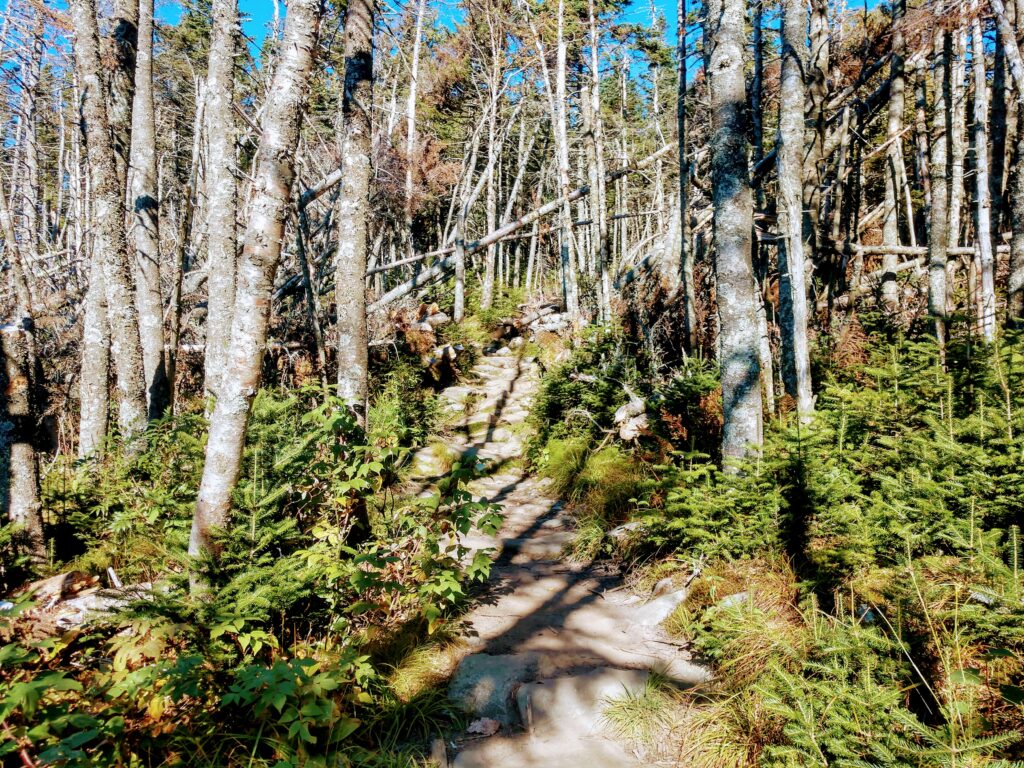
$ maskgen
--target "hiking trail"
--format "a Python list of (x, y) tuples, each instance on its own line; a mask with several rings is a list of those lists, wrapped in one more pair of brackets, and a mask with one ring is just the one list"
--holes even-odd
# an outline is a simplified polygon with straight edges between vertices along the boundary
[[(486, 475), (468, 485), (472, 494), (501, 505), (505, 523), (493, 538), (474, 532), (462, 539), (467, 548), (492, 548), (495, 561), (487, 584), (464, 617), (463, 641), (468, 649), (449, 684), (448, 697), (476, 720), (487, 718), (502, 726), (493, 736), (462, 736), (447, 744), (448, 759), (454, 768), (615, 768), (650, 765), (613, 738), (602, 714), (609, 700), (643, 693), (653, 670), (684, 687), (708, 680), (707, 670), (691, 662), (685, 648), (662, 629), (660, 623), (684, 600), (683, 590), (647, 600), (628, 593), (619, 569), (613, 564), (568, 562), (563, 552), (574, 536), (573, 522), (562, 501), (553, 494), (546, 480), (529, 475), (522, 469), (527, 415), (540, 385), (541, 372), (536, 360), (505, 348), (479, 359), (467, 380), (440, 393), (458, 417), (451, 444), (441, 450), (435, 444), (420, 450), (414, 457), (412, 482), (420, 485), (418, 492), (429, 492), (433, 481), (445, 473), (443, 452), (486, 460)], [(485, 723), (483, 730), (494, 729), (495, 723)]]

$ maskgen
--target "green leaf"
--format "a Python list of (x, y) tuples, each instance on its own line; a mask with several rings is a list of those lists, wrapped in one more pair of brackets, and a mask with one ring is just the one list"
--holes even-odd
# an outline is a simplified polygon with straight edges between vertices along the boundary
[(966, 685), (979, 685), (983, 681), (977, 669), (971, 668), (963, 668), (953, 672), (950, 676), (950, 681), (955, 684)]

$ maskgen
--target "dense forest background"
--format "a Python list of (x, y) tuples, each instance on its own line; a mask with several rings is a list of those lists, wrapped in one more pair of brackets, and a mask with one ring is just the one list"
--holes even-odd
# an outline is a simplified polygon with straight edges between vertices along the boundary
[[(715, 766), (1004, 766), (1024, 759), (1024, 614), (1020, 530), (1024, 501), (1024, 1), (901, 0), (856, 6), (843, 0), (709, 0), (646, 8), (611, 0), (467, 0), (457, 3), (300, 0), (260, 5), (257, 35), (235, 1), (7, 0), (0, 12), (0, 316), (0, 756), (6, 765), (421, 765), (448, 760), (435, 746), (466, 732), (467, 717), (444, 690), (466, 652), (463, 622), (501, 558), (466, 537), (503, 535), (502, 499), (475, 492), (480, 477), (511, 469), (542, 480), (572, 514), (572, 535), (558, 556), (574, 568), (614, 568), (634, 596), (686, 593), (659, 630), (713, 672), (710, 683), (685, 689), (654, 677), (643, 693), (608, 702), (604, 724), (644, 764)], [(523, 424), (496, 431), (503, 399), (480, 436), (467, 416), (508, 360), (543, 371)], [(430, 483), (418, 485), (417, 460), (428, 449), (436, 462)], [(517, 448), (500, 463), (478, 450), (497, 441)]]

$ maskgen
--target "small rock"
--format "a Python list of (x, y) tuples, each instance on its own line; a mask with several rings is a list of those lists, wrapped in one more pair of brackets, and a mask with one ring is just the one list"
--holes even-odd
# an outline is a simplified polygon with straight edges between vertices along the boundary
[(662, 623), (666, 619), (684, 602), (688, 594), (688, 589), (683, 589), (665, 594), (652, 600), (635, 611), (634, 620), (638, 625), (649, 626), (655, 626)]
[(431, 743), (429, 759), (437, 768), (449, 768), (449, 765), (446, 745), (443, 739), (439, 738), (435, 738)]
[(509, 341), (508, 348), (515, 350), (521, 348), (525, 344), (525, 340), (521, 337), (517, 337)]
[(489, 718), (481, 718), (471, 722), (467, 729), (467, 733), (487, 737), (492, 736), (500, 730), (501, 725), (497, 720)]
[(443, 312), (439, 312), (426, 318), (425, 322), (433, 328), (436, 328), (449, 322), (450, 320), (449, 316)]
[(632, 537), (633, 534), (641, 530), (643, 525), (641, 521), (633, 521), (619, 526), (608, 532), (608, 536), (615, 541), (621, 543)]
[(719, 607), (726, 608), (736, 606), (748, 600), (749, 596), (747, 592), (743, 591), (728, 596), (722, 599), (718, 604)]
[(672, 577), (665, 577), (657, 582), (654, 587), (652, 592), (654, 597), (660, 597), (673, 591), (675, 585)]

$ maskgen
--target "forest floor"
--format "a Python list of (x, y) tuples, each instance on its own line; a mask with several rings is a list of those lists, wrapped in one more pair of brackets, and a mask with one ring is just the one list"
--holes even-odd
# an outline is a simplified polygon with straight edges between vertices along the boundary
[(629, 593), (619, 568), (606, 562), (573, 562), (564, 555), (575, 534), (571, 510), (551, 492), (548, 482), (525, 471), (523, 458), (529, 409), (540, 384), (541, 369), (534, 359), (505, 349), (479, 360), (467, 381), (441, 393), (455, 414), (448, 443), (436, 441), (416, 454), (411, 491), (427, 493), (457, 457), (482, 459), (485, 475), (468, 486), (471, 494), (500, 505), (505, 521), (495, 537), (472, 533), (462, 543), (473, 550), (485, 548), (493, 551), (494, 564), (488, 581), (465, 616), (461, 640), (464, 654), (449, 684), (448, 697), (474, 718), (466, 735), (447, 743), (455, 768), (526, 766), (606, 768), (651, 764), (626, 744), (617, 742), (604, 712), (613, 701), (641, 696), (654, 681), (685, 686), (708, 680), (707, 670), (691, 662), (685, 647), (660, 627), (685, 596), (678, 590), (650, 600)]

